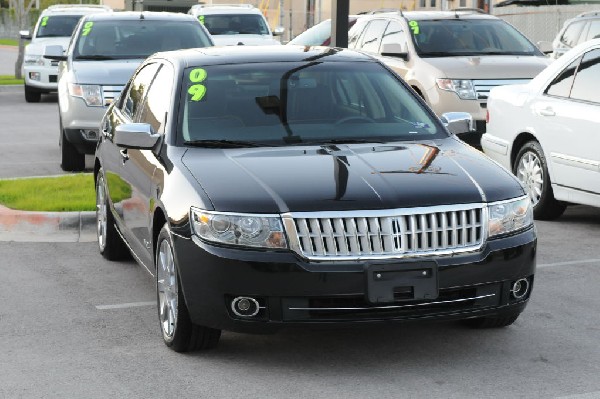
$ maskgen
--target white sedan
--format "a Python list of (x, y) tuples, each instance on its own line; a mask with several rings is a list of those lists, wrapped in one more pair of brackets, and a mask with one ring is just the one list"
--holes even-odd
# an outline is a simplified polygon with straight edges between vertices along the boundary
[(485, 153), (515, 174), (526, 188), (534, 207), (534, 216), (539, 219), (553, 219), (559, 217), (564, 211), (567, 203), (583, 204), (600, 207), (600, 38), (584, 43), (574, 48), (552, 64), (526, 85), (502, 86), (493, 89), (488, 100), (488, 114), (487, 133), (482, 136), (482, 146)]

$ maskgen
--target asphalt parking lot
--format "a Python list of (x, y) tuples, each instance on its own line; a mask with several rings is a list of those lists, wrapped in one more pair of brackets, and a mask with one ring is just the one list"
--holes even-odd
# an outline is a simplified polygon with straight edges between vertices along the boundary
[[(600, 398), (600, 298), (596, 295), (600, 272), (600, 251), (597, 244), (600, 227), (600, 209), (580, 206), (571, 208), (555, 222), (538, 222), (538, 268), (533, 295), (528, 308), (513, 326), (500, 330), (469, 330), (458, 324), (422, 322), (338, 330), (295, 329), (264, 336), (224, 333), (219, 347), (211, 352), (179, 355), (163, 346), (157, 321), (153, 280), (135, 261), (110, 263), (100, 256), (95, 243), (32, 243), (0, 242), (0, 273), (4, 278), (0, 319), (0, 398), (60, 397), (65, 398), (147, 397), (350, 398), (378, 397), (385, 398), (560, 398), (581, 399)], [(56, 96), (45, 96), (41, 104), (26, 104), (20, 91), (0, 91), (3, 127), (0, 131), (0, 178), (60, 174)]]

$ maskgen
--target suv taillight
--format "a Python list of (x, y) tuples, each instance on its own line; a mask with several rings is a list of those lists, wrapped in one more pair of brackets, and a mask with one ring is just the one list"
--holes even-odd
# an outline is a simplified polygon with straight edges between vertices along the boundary
[(486, 123), (489, 123), (490, 117), (489, 110), (486, 110)]

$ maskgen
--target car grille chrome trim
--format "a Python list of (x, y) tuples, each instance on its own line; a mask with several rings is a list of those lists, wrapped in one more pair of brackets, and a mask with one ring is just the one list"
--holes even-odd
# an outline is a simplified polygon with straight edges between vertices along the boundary
[(524, 84), (528, 83), (532, 79), (506, 79), (484, 80), (478, 80), (473, 80), (473, 85), (477, 95), (477, 100), (487, 100), (491, 89), (497, 86), (510, 85), (520, 84)]
[(445, 255), (479, 250), (487, 237), (487, 207), (482, 203), (447, 206), (425, 207), (389, 210), (333, 212), (296, 212), (283, 214), (282, 217), (292, 250), (306, 259), (319, 261), (379, 259), (412, 257), (434, 255)]
[(456, 299), (452, 300), (438, 301), (426, 302), (414, 304), (398, 305), (375, 306), (369, 307), (290, 307), (289, 310), (300, 311), (343, 311), (366, 310), (396, 309), (432, 305), (438, 305), (443, 304), (463, 302), (488, 298), (496, 296), (496, 294), (488, 294), (473, 297)]
[(102, 86), (102, 88), (103, 102), (104, 106), (109, 106), (112, 102), (118, 98), (125, 86), (121, 85), (122, 86)]

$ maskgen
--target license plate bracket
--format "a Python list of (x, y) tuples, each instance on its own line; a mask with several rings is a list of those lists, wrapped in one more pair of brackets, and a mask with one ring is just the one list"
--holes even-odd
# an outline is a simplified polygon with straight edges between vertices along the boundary
[(435, 261), (424, 261), (422, 262), (407, 262), (391, 264), (374, 264), (367, 266), (365, 270), (367, 290), (367, 300), (371, 303), (375, 304), (414, 300), (420, 300), (437, 299), (439, 290), (438, 283), (438, 267)]

